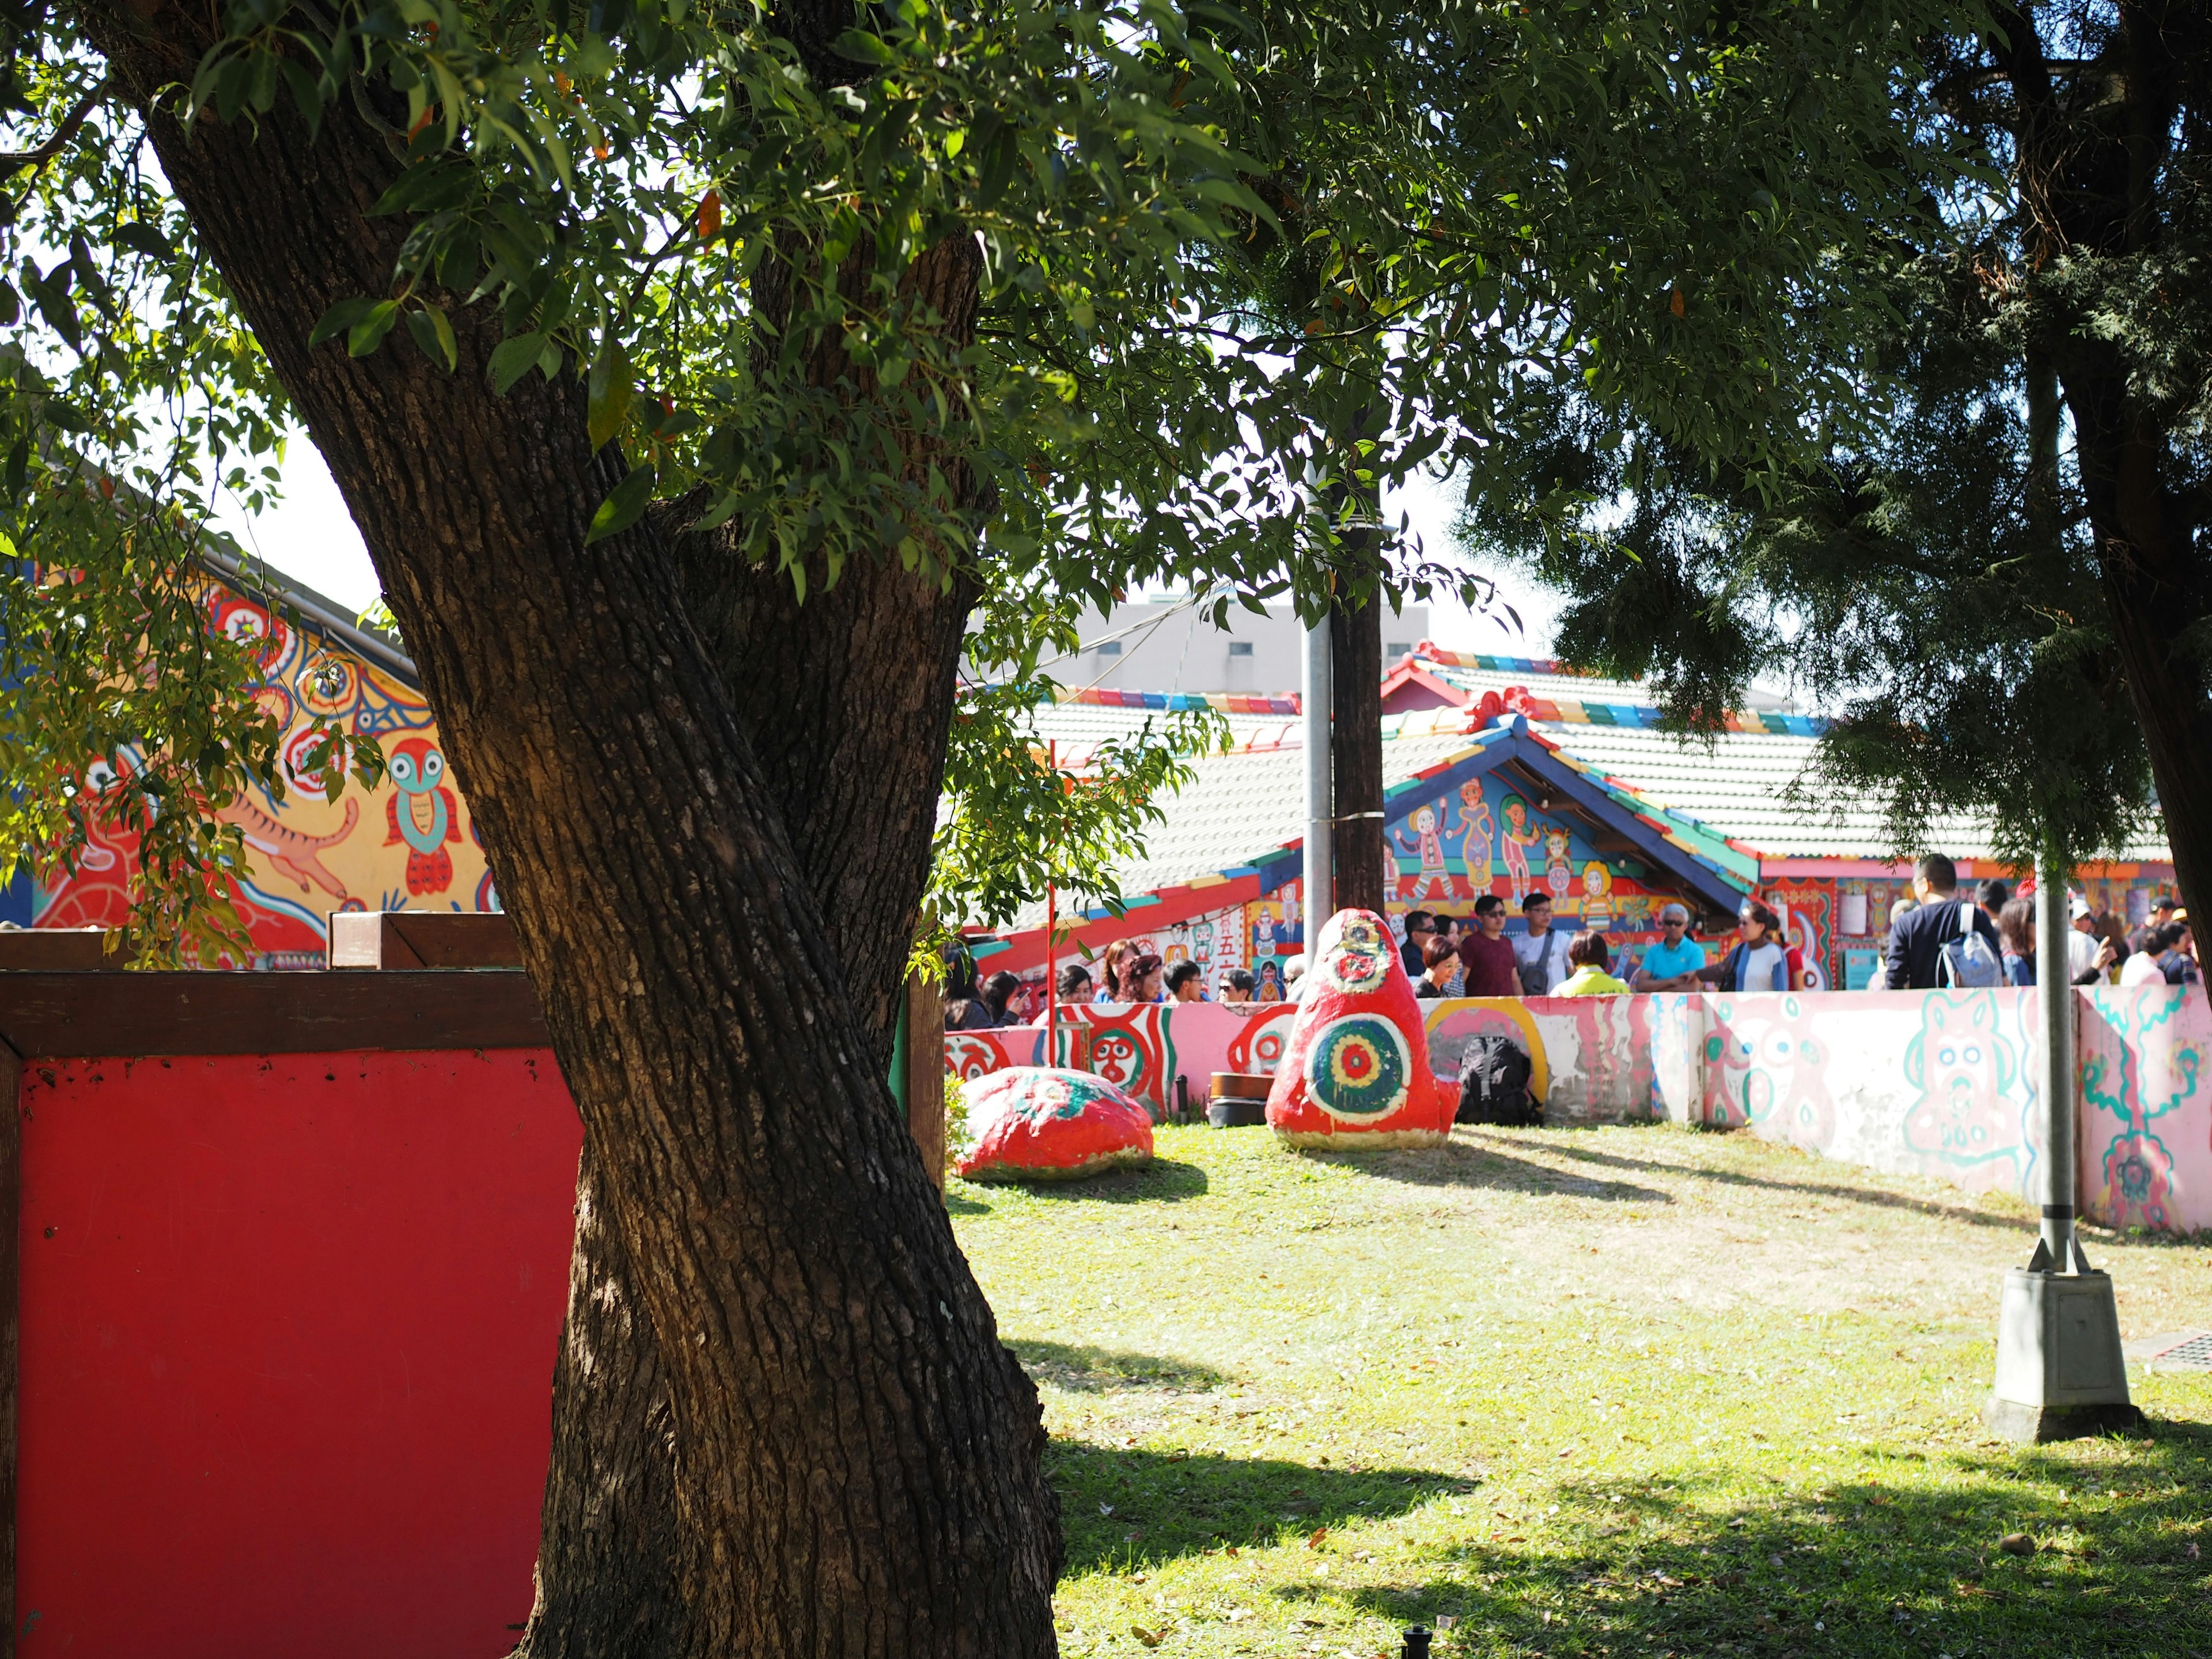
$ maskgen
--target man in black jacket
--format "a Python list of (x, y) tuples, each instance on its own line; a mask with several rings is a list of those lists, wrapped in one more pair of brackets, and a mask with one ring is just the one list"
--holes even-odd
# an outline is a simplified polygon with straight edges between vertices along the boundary
[(1886, 983), (1889, 988), (1936, 989), (1944, 985), (1939, 953), (1945, 944), (1961, 936), (1963, 921), (1988, 940), (1992, 952), (1999, 951), (1999, 942), (1989, 919), (1973, 902), (1960, 900), (1955, 867), (1949, 857), (1929, 854), (1918, 860), (1912, 886), (1920, 907), (1900, 918), (1890, 932), (1885, 949)]

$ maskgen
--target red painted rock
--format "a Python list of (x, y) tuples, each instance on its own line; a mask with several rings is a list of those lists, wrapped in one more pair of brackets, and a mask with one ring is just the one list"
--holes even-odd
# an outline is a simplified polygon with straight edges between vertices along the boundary
[(1092, 1073), (1055, 1067), (1024, 1066), (1002, 1069), (966, 1086), (963, 1099), (974, 1148), (956, 1164), (961, 1176), (977, 1181), (1073, 1180), (1146, 1163), (1153, 1157), (1152, 1125), (1147, 1109), (1125, 1090)]
[(1342, 1146), (1435, 1143), (1448, 1136), (1455, 1103), (1440, 1091), (1431, 1073), (1421, 1011), (1387, 925), (1372, 912), (1348, 908), (1333, 916), (1320, 933), (1285, 1056), (1277, 1068), (1267, 1104), (1267, 1122), (1290, 1145)]

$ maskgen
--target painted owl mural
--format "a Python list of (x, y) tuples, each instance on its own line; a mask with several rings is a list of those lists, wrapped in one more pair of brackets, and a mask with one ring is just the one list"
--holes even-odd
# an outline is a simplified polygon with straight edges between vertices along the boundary
[[(320, 964), (331, 909), (495, 910), (499, 903), (465, 802), (453, 788), (431, 713), (420, 690), (376, 664), (330, 647), (255, 599), (210, 580), (204, 601), (208, 628), (237, 641), (260, 641), (264, 678), (256, 697), (284, 729), (278, 745), (288, 787), (282, 797), (255, 789), (220, 811), (218, 819), (239, 830), (247, 849), (248, 873), (233, 892), (253, 954), (234, 966), (293, 968)], [(33, 902), (33, 921), (40, 927), (115, 926), (125, 919), (135, 848), (101, 843), (73, 871), (51, 871)], [(367, 795), (350, 780), (338, 801), (328, 799), (308, 726), (318, 719), (380, 744), (390, 768), (386, 781)]]
[(406, 883), (410, 893), (420, 896), (443, 892), (451, 885), (454, 866), (445, 844), (461, 841), (459, 811), (453, 793), (442, 786), (446, 763), (441, 751), (428, 738), (414, 736), (393, 744), (386, 761), (394, 791), (386, 802), (389, 832), (386, 846), (407, 846)]

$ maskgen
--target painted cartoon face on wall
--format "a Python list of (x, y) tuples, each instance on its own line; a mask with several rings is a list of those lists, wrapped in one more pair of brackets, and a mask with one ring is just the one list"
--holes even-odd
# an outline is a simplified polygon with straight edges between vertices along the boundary
[(396, 792), (387, 801), (388, 846), (404, 842), (409, 849), (406, 878), (409, 892), (419, 896), (444, 891), (452, 884), (453, 865), (445, 844), (461, 841), (458, 806), (452, 792), (442, 786), (447, 764), (441, 752), (425, 738), (407, 738), (393, 745), (388, 758), (388, 773)]
[[(2025, 1150), (2018, 1107), (2008, 1107), (2006, 1097), (2021, 1059), (2000, 1029), (1996, 994), (1988, 990), (1926, 994), (1922, 1006), (1922, 1030), (1909, 1042), (1905, 1058), (1905, 1079), (1920, 1092), (1904, 1116), (1904, 1137), (1908, 1148), (1925, 1160), (1929, 1171), (1955, 1179), (1978, 1166), (2016, 1161)], [(1992, 1173), (1961, 1184), (1984, 1187), (1997, 1177)]]
[(1435, 811), (1431, 807), (1423, 806), (1416, 811), (1412, 818), (1412, 824), (1417, 835), (1426, 836), (1434, 832), (1437, 827), (1437, 818)]

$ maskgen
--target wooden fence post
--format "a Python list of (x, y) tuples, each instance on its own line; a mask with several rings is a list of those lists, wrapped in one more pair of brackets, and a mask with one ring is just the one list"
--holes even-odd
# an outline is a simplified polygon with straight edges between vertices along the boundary
[(908, 1127), (933, 1184), (942, 1193), (945, 1176), (945, 1061), (942, 993), (938, 982), (920, 973), (910, 974), (905, 987), (907, 1027), (905, 1094)]

